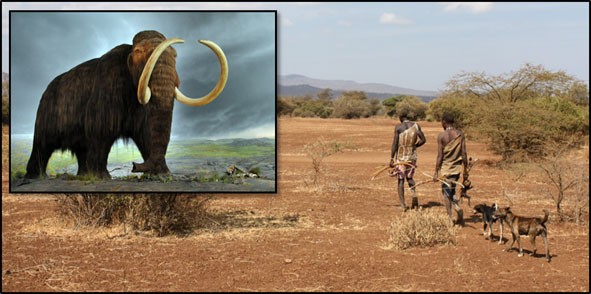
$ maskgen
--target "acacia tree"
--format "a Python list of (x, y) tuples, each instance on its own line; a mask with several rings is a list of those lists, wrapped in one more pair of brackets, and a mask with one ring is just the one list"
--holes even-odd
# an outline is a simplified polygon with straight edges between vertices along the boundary
[(319, 100), (328, 101), (332, 100), (334, 96), (334, 94), (330, 88), (325, 88), (318, 93), (317, 96)]
[(527, 62), (523, 67), (516, 71), (495, 76), (491, 76), (483, 72), (463, 72), (455, 76), (449, 81), (446, 84), (447, 89), (443, 92), (444, 96), (452, 94), (464, 96), (471, 96), (487, 100), (497, 101), (501, 103), (513, 103), (531, 98), (544, 97), (563, 97), (575, 95), (577, 100), (581, 100), (582, 105), (589, 100), (588, 91), (583, 81), (578, 80), (562, 71), (553, 72), (545, 69), (542, 65), (533, 65)]
[(453, 77), (447, 84), (447, 89), (443, 91), (441, 96), (430, 104), (429, 114), (433, 117), (440, 117), (441, 111), (452, 112), (460, 115), (458, 124), (467, 127), (467, 135), (480, 134), (488, 138), (489, 148), (502, 156), (504, 161), (521, 161), (548, 155), (545, 145), (546, 141), (559, 145), (567, 137), (575, 135), (578, 139), (572, 142), (572, 147), (580, 144), (589, 133), (588, 98), (588, 90), (582, 81), (578, 80), (562, 71), (550, 71), (539, 65), (526, 64), (519, 70), (504, 74), (493, 76), (482, 73), (462, 73)]

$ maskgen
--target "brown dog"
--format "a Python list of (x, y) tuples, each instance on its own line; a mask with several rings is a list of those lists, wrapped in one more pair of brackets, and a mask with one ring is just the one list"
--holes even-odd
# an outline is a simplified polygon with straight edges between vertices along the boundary
[(529, 235), (533, 248), (532, 257), (536, 252), (536, 246), (535, 242), (536, 236), (541, 235), (544, 241), (546, 249), (546, 259), (549, 263), (551, 259), (549, 252), (547, 236), (547, 229), (545, 224), (549, 216), (549, 211), (545, 209), (543, 210), (545, 214), (543, 218), (518, 216), (512, 213), (510, 207), (498, 208), (494, 211), (494, 215), (504, 220), (510, 227), (512, 235), (512, 244), (505, 250), (507, 251), (511, 250), (516, 238), (519, 246), (519, 252), (518, 256), (523, 256), (523, 252), (520, 240), (520, 235)]

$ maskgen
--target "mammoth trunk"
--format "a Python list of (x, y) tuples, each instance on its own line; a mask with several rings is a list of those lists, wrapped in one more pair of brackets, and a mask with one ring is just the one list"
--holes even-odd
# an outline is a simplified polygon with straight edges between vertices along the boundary
[(174, 102), (173, 96), (175, 87), (178, 86), (178, 77), (174, 69), (174, 65), (167, 64), (161, 65), (166, 62), (161, 60), (157, 64), (152, 76), (150, 83), (150, 88), (152, 91), (152, 98), (148, 104), (150, 115), (151, 141), (151, 149), (148, 158), (144, 158), (144, 163), (138, 164), (134, 162), (132, 172), (141, 172), (153, 174), (168, 174), (170, 171), (165, 161), (165, 157), (171, 134), (171, 127)]

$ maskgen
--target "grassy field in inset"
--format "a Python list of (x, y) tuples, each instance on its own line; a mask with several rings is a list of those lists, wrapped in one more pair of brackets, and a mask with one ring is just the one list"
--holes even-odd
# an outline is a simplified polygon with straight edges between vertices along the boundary
[[(258, 156), (269, 156), (275, 154), (275, 145), (273, 139), (257, 139), (258, 144), (250, 145), (235, 146), (235, 140), (227, 139), (215, 141), (205, 140), (185, 140), (171, 141), (168, 147), (166, 158), (193, 158), (216, 157), (231, 157), (246, 158)], [(10, 154), (10, 159), (11, 175), (24, 174), (29, 157), (31, 152), (32, 146), (31, 140), (12, 138)], [(135, 145), (131, 142), (126, 144), (121, 141), (119, 141), (112, 146), (108, 159), (108, 163), (120, 163), (136, 161), (143, 161), (141, 154)], [(67, 151), (63, 152), (58, 150), (53, 153), (48, 164), (47, 171), (49, 175), (60, 173), (68, 166), (77, 162), (76, 158), (71, 152)]]

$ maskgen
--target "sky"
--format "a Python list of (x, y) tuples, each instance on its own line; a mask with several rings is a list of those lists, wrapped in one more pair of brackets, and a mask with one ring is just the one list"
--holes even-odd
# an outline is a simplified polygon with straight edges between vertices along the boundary
[[(273, 3), (269, 2), (214, 3), (130, 3), (2, 3), (2, 71), (8, 71), (8, 9), (15, 9), (82, 9), (198, 10), (277, 10), (277, 59), (277, 75), (297, 74), (319, 79), (350, 80), (362, 83), (381, 83), (420, 90), (439, 91), (445, 89), (445, 83), (460, 72), (484, 72), (495, 75), (516, 71), (526, 63), (539, 64), (552, 71), (562, 70), (578, 79), (589, 82), (589, 2), (516, 2), (480, 2), (476, 3), (454, 2), (377, 2), (373, 3), (361, 2), (330, 3), (312, 2)], [(78, 51), (67, 50), (73, 64), (98, 56), (115, 45), (103, 41), (85, 45), (94, 49)], [(109, 32), (118, 32), (113, 36), (109, 35), (105, 40), (116, 40), (116, 44), (131, 43), (129, 35), (138, 30), (129, 23), (123, 26), (116, 24), (116, 31), (107, 26)], [(176, 121), (177, 114), (182, 117), (193, 111), (177, 103), (174, 114), (173, 131), (184, 124)], [(174, 47), (179, 51), (179, 58), (204, 51), (185, 45)], [(241, 28), (228, 23), (223, 33), (231, 35)], [(253, 122), (248, 130), (263, 130), (264, 122)], [(173, 24), (158, 19), (162, 29), (172, 30)], [(253, 106), (245, 102), (237, 113), (251, 113), (246, 107)], [(252, 55), (266, 50), (253, 47)], [(49, 80), (37, 82), (43, 89)], [(198, 90), (180, 88), (185, 92)], [(216, 127), (211, 127), (209, 133), (215, 132)], [(231, 42), (232, 38), (228, 37), (223, 42)], [(248, 67), (253, 71), (259, 65)], [(207, 112), (208, 106), (199, 111)], [(76, 26), (78, 30), (89, 28)], [(240, 81), (247, 84), (251, 81)]]

